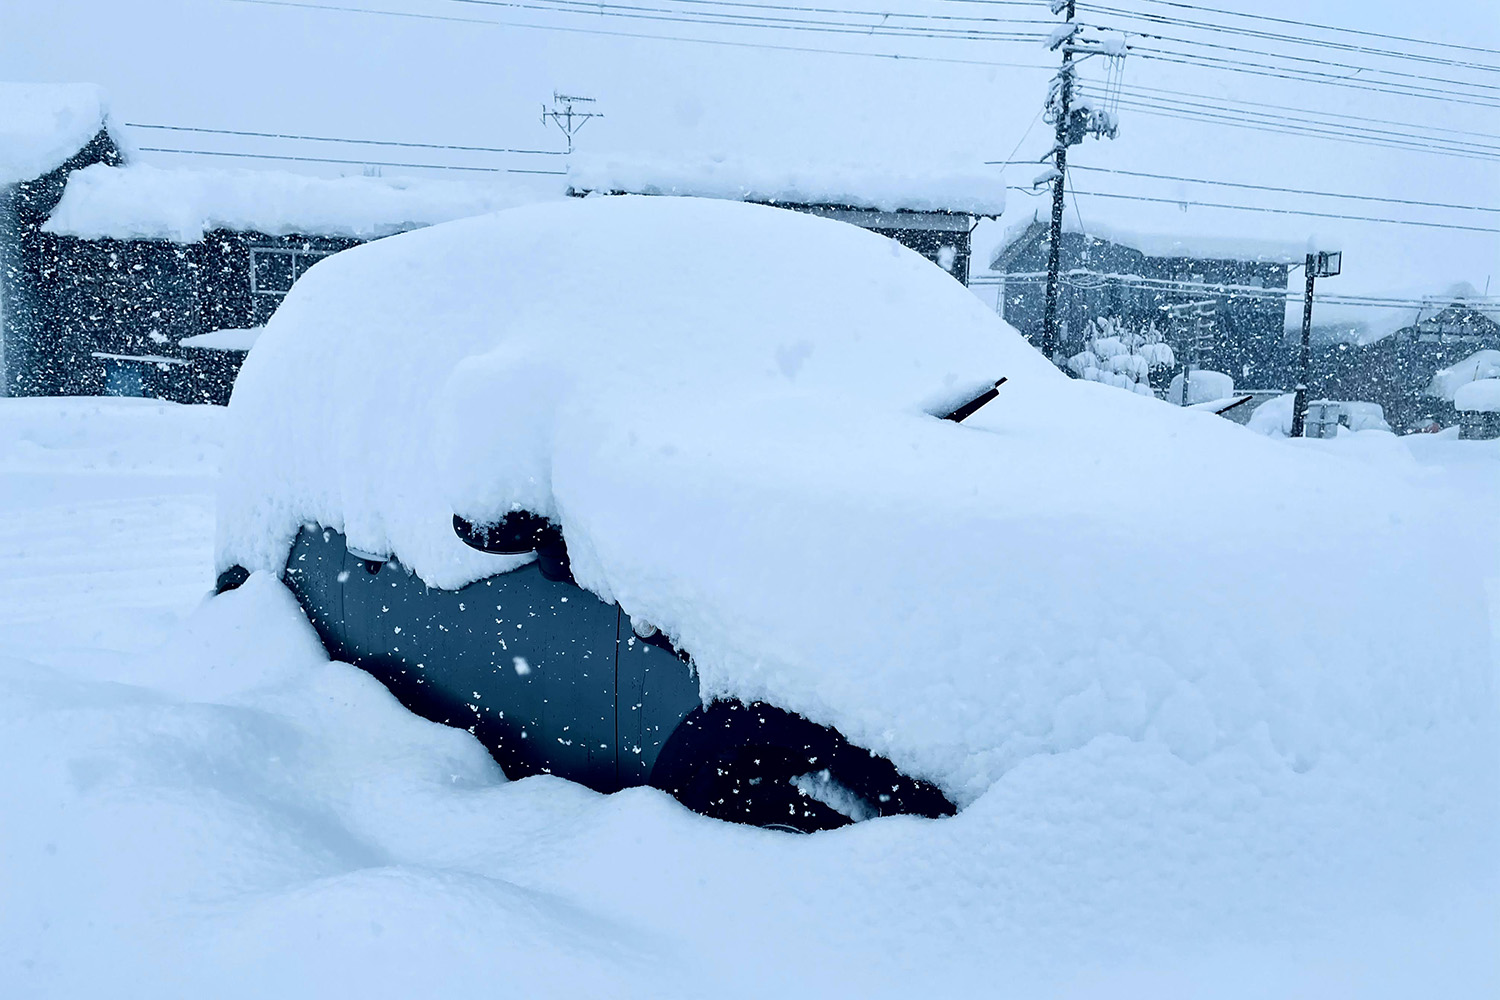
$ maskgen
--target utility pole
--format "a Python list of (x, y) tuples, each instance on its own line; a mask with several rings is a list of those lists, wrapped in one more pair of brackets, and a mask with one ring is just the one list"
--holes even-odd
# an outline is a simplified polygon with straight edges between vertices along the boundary
[(1315, 282), (1316, 278), (1336, 276), (1341, 273), (1341, 252), (1309, 252), (1304, 260), (1305, 290), (1298, 379), (1295, 388), (1294, 407), (1291, 431), (1292, 438), (1304, 436), (1307, 408), (1307, 393), (1310, 376), (1310, 338)]
[(541, 120), (544, 127), (550, 122), (558, 127), (566, 137), (568, 154), (572, 153), (574, 146), (574, 135), (592, 119), (604, 117), (602, 113), (583, 110), (575, 111), (574, 104), (594, 104), (596, 99), (589, 97), (567, 95), (554, 92), (552, 108), (549, 110), (546, 105), (542, 106)]
[[(1051, 361), (1057, 349), (1057, 310), (1059, 290), (1060, 250), (1065, 203), (1064, 199), (1074, 74), (1072, 40), (1078, 29), (1072, 23), (1076, 15), (1075, 0), (1066, 0), (1065, 15), (1066, 23), (1061, 38), (1054, 34), (1054, 41), (1063, 49), (1061, 69), (1054, 79), (1049, 97), (1049, 110), (1055, 110), (1055, 143), (1052, 151), (1054, 171), (1044, 315), (1044, 328), (1040, 348), (1043, 355)], [(1059, 13), (1058, 3), (1054, 2), (1052, 8), (1054, 14)]]
[(1063, 52), (1061, 68), (1052, 81), (1044, 119), (1055, 126), (1055, 147), (1046, 155), (1052, 159), (1052, 168), (1033, 181), (1034, 188), (1050, 181), (1053, 185), (1043, 331), (1040, 351), (1051, 361), (1058, 348), (1058, 309), (1061, 247), (1068, 147), (1079, 144), (1090, 134), (1100, 138), (1114, 138), (1118, 129), (1118, 118), (1114, 110), (1097, 107), (1085, 100), (1075, 107), (1074, 88), (1076, 69), (1075, 56), (1106, 55), (1117, 68), (1128, 49), (1123, 37), (1107, 40), (1080, 37), (1084, 26), (1076, 23), (1076, 0), (1050, 0), (1052, 14), (1063, 14), (1066, 20), (1053, 33), (1049, 41), (1050, 50)]

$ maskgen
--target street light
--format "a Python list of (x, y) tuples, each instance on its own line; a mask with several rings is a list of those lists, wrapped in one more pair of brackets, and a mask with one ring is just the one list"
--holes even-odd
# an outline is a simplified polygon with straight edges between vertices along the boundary
[(1307, 384), (1310, 373), (1310, 337), (1315, 278), (1338, 276), (1341, 272), (1342, 252), (1309, 252), (1303, 265), (1306, 277), (1299, 374), (1295, 390), (1294, 408), (1291, 432), (1291, 437), (1300, 437), (1304, 435), (1307, 407)]

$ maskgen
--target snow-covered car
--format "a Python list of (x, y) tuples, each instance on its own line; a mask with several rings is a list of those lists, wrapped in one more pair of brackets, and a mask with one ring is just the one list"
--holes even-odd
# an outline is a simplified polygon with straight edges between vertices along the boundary
[[(1030, 756), (1076, 748), (1098, 737), (1160, 739), (1188, 759), (1209, 752), (1248, 710), (1244, 684), (1274, 694), (1309, 652), (1296, 644), (1270, 650), (1253, 608), (1286, 604), (1281, 585), (1223, 601), (1196, 583), (1244, 554), (1230, 523), (1254, 524), (1257, 553), (1303, 552), (1305, 527), (1263, 513), (1327, 477), (1313, 462), (1217, 418), (1064, 376), (948, 274), (892, 240), (834, 221), (756, 205), (684, 198), (603, 197), (532, 205), (381, 240), (322, 260), (296, 284), (257, 340), (234, 390), (218, 520), (217, 565), (226, 589), (255, 571), (277, 575), (294, 591), (330, 653), (367, 669), (419, 714), (473, 731), (513, 778), (548, 771), (603, 791), (653, 784), (710, 816), (812, 830), (895, 812), (937, 816), (966, 806)], [(1004, 378), (999, 395), (963, 423), (942, 419)], [(1171, 510), (1170, 547), (1157, 529)], [(1159, 572), (1163, 551), (1182, 567)], [(1210, 645), (1214, 671), (1199, 678)]]
[[(417, 714), (474, 732), (512, 777), (549, 772), (606, 792), (650, 783), (706, 815), (802, 830), (823, 829), (882, 814), (947, 815), (954, 805), (933, 783), (913, 778), (836, 731), (762, 698), (705, 700), (698, 671), (699, 648), (651, 623), (652, 613), (593, 576), (576, 580), (569, 561), (580, 545), (568, 512), (545, 484), (545, 448), (566, 403), (558, 398), (594, 375), (644, 393), (714, 394), (735, 383), (712, 365), (742, 365), (746, 345), (765, 351), (754, 377), (801, 398), (833, 389), (808, 358), (868, 346), (871, 356), (834, 379), (917, 393), (931, 417), (958, 421), (995, 396), (995, 361), (980, 349), (967, 366), (916, 378), (889, 363), (891, 341), (932, 337), (931, 327), (972, 322), (985, 311), (953, 280), (904, 247), (845, 225), (766, 208), (684, 200), (616, 199), (535, 207), (377, 244), (320, 264), (274, 317), (235, 391), (240, 477), (222, 502), (219, 592), (237, 588), (254, 568), (276, 571), (297, 597), (330, 654), (367, 669)], [(386, 413), (401, 410), (458, 449), (444, 464), (468, 486), (450, 483), (441, 504), (411, 504), (410, 489), (423, 481), (394, 462), (403, 446), (352, 410), (371, 399)], [(297, 431), (335, 447), (341, 458), (308, 468), (298, 445), (266, 439), (275, 414), (309, 401), (309, 393), (345, 403)], [(673, 249), (708, 235), (742, 248), (724, 253), (700, 279)], [(403, 263), (400, 278), (367, 273), (368, 265), (446, 259), (443, 301)], [(592, 289), (547, 288), (576, 264), (583, 245), (610, 261)], [(373, 470), (392, 502), (351, 503), (350, 480)], [(401, 307), (369, 312), (372, 297), (404, 285)], [(463, 410), (499, 400), (498, 428)], [(723, 513), (706, 497), (698, 515), (711, 523)], [(392, 351), (377, 341), (397, 330), (405, 345)], [(303, 351), (320, 341), (323, 357), (313, 365)], [(787, 586), (797, 571), (789, 566), (770, 586)], [(616, 342), (606, 350), (597, 340), (602, 328)], [(492, 256), (498, 238), (512, 260)], [(310, 384), (333, 375), (343, 387)], [(432, 440), (407, 455), (432, 454)], [(633, 371), (619, 355), (645, 361)]]

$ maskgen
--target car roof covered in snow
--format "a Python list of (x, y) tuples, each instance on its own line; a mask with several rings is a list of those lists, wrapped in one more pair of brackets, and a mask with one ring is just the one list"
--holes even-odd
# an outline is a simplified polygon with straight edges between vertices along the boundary
[(107, 101), (101, 88), (90, 84), (45, 84), (0, 82), (0, 186), (41, 177), (60, 166), (82, 149), (107, 125), (108, 115)]
[[(1419, 629), (1389, 634), (1354, 625), (1352, 603), (1306, 601), (1281, 573), (1234, 575), (1232, 590), (1202, 584), (1247, 561), (1298, 568), (1310, 558), (1399, 602), (1411, 567), (1373, 546), (1320, 547), (1319, 540), (1381, 529), (1376, 514), (1342, 503), (1373, 472), (1262, 438), (1224, 420), (1064, 376), (942, 269), (891, 240), (834, 220), (755, 205), (705, 199), (614, 197), (547, 202), (395, 236), (326, 258), (294, 286), (249, 354), (234, 390), (218, 520), (217, 564), (280, 573), (295, 533), (308, 522), (340, 529), (358, 550), (392, 555), (432, 586), (456, 588), (519, 564), (464, 547), (451, 529), (454, 512), (481, 522), (520, 506), (560, 523), (579, 585), (659, 628), (692, 656), (703, 697), (767, 701), (826, 725), (967, 803), (1028, 757), (1080, 747), (1097, 737), (1152, 738), (1192, 761), (1277, 719), (1275, 753), (1315, 761), (1338, 735), (1320, 721), (1376, 686), (1401, 683), (1426, 641)], [(1009, 378), (994, 401), (960, 426), (934, 417), (1002, 375)], [(1385, 620), (1363, 607), (1357, 621)]]
[(739, 159), (717, 159), (693, 161), (657, 160), (641, 157), (576, 155), (569, 165), (567, 183), (574, 192), (620, 193), (691, 196), (784, 205), (832, 206), (888, 212), (950, 213), (997, 217), (1005, 208), (1005, 181), (999, 170), (956, 169), (952, 167), (892, 172), (845, 164), (778, 164)]
[(279, 235), (317, 235), (368, 239), (510, 207), (535, 199), (536, 194), (498, 183), (473, 183), (445, 179), (354, 176), (325, 178), (274, 170), (165, 168), (138, 164), (124, 167), (92, 166), (71, 174), (62, 198), (45, 225), (48, 232), (85, 238), (146, 239), (192, 244), (217, 229)]

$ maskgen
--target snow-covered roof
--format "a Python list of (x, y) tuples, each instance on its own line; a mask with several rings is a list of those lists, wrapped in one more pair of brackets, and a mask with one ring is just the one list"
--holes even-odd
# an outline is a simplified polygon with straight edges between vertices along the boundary
[(1460, 361), (1436, 372), (1425, 391), (1427, 395), (1454, 402), (1460, 388), (1477, 380), (1500, 378), (1500, 350), (1480, 350)]
[(1483, 412), (1491, 413), (1500, 412), (1500, 378), (1485, 378), (1470, 382), (1459, 387), (1454, 395), (1455, 408), (1460, 411)]
[[(1135, 250), (1149, 257), (1179, 257), (1200, 260), (1219, 260), (1277, 264), (1302, 263), (1310, 252), (1340, 249), (1330, 240), (1281, 241), (1221, 235), (1175, 234), (1152, 233), (1090, 220), (1083, 228), (1071, 214), (1064, 214), (1064, 233), (1079, 233)], [(1045, 221), (1033, 218), (1008, 227), (990, 265), (998, 270), (1000, 260), (1013, 243), (1028, 236), (1035, 226), (1045, 225)]]
[(192, 244), (214, 229), (260, 232), (269, 235), (320, 235), (368, 239), (510, 207), (536, 197), (495, 183), (469, 183), (450, 180), (354, 176), (323, 178), (272, 170), (222, 169), (170, 169), (140, 164), (119, 168), (96, 165), (70, 174), (63, 197), (44, 227), (48, 232), (85, 238), (153, 239)]
[(260, 327), (239, 329), (233, 328), (216, 330), (183, 338), (178, 343), (180, 347), (211, 350), (248, 352), (264, 328)]
[[(230, 407), (230, 441), (220, 493), (217, 564), (280, 572), (292, 537), (307, 522), (339, 526), (357, 549), (393, 555), (431, 585), (454, 588), (525, 561), (468, 550), (453, 534), (453, 513), (482, 522), (518, 505), (558, 520), (579, 585), (658, 627), (693, 657), (703, 697), (767, 701), (829, 726), (966, 803), (1026, 762), (1113, 739), (1126, 746), (1150, 738), (1193, 761), (1243, 740), (1257, 753), (1315, 762), (1340, 728), (1322, 723), (1421, 656), (1428, 630), (1355, 627), (1355, 602), (1287, 601), (1283, 574), (1237, 576), (1232, 599), (1201, 583), (1251, 555), (1267, 565), (1293, 565), (1313, 540), (1378, 532), (1381, 507), (1348, 509), (1333, 498), (1390, 489), (1363, 481), (1364, 471), (1266, 441), (1226, 421), (1062, 375), (978, 299), (916, 253), (862, 229), (801, 213), (712, 199), (601, 197), (538, 204), (396, 236), (322, 261), (294, 286), (247, 358)], [(1340, 549), (1339, 572), (1360, 578), (1373, 596), (1398, 596), (1410, 561), (1372, 545)], [(1004, 375), (999, 397), (960, 426), (933, 417)], [(1161, 511), (1171, 509), (1172, 567), (1163, 573)], [(1263, 712), (1294, 716), (1266, 742)], [(1151, 627), (1160, 608), (1191, 629)], [(1362, 605), (1359, 622), (1393, 620)]]
[(0, 82), (0, 186), (41, 177), (66, 162), (107, 125), (107, 101), (101, 88), (88, 84), (44, 84)]
[(944, 212), (993, 217), (1004, 213), (1005, 181), (999, 170), (941, 168), (930, 170), (885, 171), (847, 164), (776, 164), (737, 159), (719, 159), (684, 162), (613, 156), (574, 156), (568, 170), (568, 187), (579, 192), (691, 196), (787, 205), (826, 205), (879, 211)]

